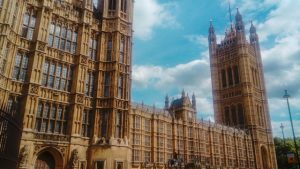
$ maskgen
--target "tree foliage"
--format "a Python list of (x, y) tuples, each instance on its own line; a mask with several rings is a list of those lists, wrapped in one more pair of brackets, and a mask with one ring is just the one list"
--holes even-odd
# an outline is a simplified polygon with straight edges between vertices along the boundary
[[(296, 164), (288, 164), (287, 158), (287, 154), (290, 153), (294, 153), (296, 158), (296, 150), (293, 139), (292, 138), (288, 138), (284, 140), (281, 138), (275, 137), (274, 140), (275, 147), (277, 160), (278, 168), (279, 169), (297, 169), (298, 165)], [(298, 149), (298, 154), (300, 154), (299, 148), (300, 144), (300, 138), (297, 138), (296, 141), (297, 141)]]

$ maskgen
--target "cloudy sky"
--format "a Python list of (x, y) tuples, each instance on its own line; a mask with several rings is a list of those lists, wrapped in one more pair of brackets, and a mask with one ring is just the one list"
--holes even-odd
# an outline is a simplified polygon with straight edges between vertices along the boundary
[[(212, 19), (218, 35), (218, 42), (223, 37), (225, 31), (229, 24), (228, 2), (224, 0), (135, 0), (134, 33), (133, 100), (135, 102), (142, 102), (159, 107), (163, 107), (164, 101), (164, 97), (167, 93), (171, 98), (177, 98), (184, 88), (191, 96), (194, 91), (197, 98), (198, 117), (205, 119), (213, 118), (212, 98), (210, 72), (208, 54), (207, 33), (210, 19)], [(281, 122), (285, 125), (285, 131), (286, 135), (291, 136), (291, 132), (286, 103), (282, 97), (284, 93), (284, 89), (288, 89), (292, 97), (290, 98), (292, 114), (295, 120), (294, 124), (297, 136), (300, 136), (300, 24), (299, 20), (300, 14), (300, 1), (296, 0), (231, 0), (234, 16), (236, 11), (235, 8), (239, 7), (244, 19), (248, 31), (251, 19), (255, 23), (260, 37), (267, 89), (270, 110), (274, 135), (281, 136), (279, 127)]]

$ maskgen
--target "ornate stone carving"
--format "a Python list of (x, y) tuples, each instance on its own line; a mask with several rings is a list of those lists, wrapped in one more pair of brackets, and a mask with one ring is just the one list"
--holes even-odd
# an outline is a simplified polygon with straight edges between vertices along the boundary
[(30, 152), (29, 147), (29, 145), (25, 145), (21, 150), (20, 152), (19, 159), (20, 167), (26, 167), (26, 166), (28, 162), (29, 150)]
[(74, 149), (71, 156), (71, 167), (72, 169), (77, 168), (79, 159), (78, 150), (76, 149)]
[(87, 57), (85, 56), (81, 56), (81, 64), (87, 64)]
[(43, 51), (45, 50), (46, 44), (44, 43), (39, 42), (38, 45), (38, 50)]
[(30, 88), (30, 93), (33, 94), (38, 94), (39, 88), (39, 86), (34, 84), (32, 84)]
[(82, 95), (78, 95), (77, 98), (77, 102), (79, 103), (83, 103), (84, 101), (84, 96)]
[(64, 60), (64, 55), (65, 57), (64, 52), (59, 52), (58, 57), (58, 59), (63, 60)]

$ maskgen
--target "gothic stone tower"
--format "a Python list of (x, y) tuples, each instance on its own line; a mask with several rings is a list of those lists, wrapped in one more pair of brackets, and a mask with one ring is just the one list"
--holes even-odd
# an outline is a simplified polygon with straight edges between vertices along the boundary
[(259, 42), (255, 27), (251, 23), (250, 36), (250, 43), (246, 40), (244, 23), (241, 15), (238, 10), (235, 19), (235, 25), (231, 24), (230, 29), (226, 32), (225, 39), (218, 45), (215, 32), (212, 22), (209, 29), (209, 48), (210, 56), (213, 97), (215, 116), (216, 122), (221, 124), (239, 128), (244, 128), (252, 137), (254, 146), (253, 146), (256, 163), (256, 168), (263, 169), (277, 169), (273, 139), (272, 135), (270, 117), (268, 107), (262, 62), (260, 51)]
[(17, 167), (22, 169), (37, 168), (53, 168), (57, 169), (74, 168), (86, 169), (118, 168), (129, 168), (131, 155), (128, 139), (129, 134), (128, 123), (128, 116), (130, 108), (131, 78), (131, 61), (133, 0), (98, 0), (98, 7), (93, 7), (93, 0), (0, 0), (0, 103), (1, 107), (0, 120), (0, 157), (1, 167), (8, 169)]

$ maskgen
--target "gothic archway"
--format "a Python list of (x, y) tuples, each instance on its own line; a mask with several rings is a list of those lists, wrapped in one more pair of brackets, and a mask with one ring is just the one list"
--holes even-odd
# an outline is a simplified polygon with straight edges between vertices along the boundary
[(34, 169), (55, 169), (55, 160), (53, 156), (48, 152), (47, 151), (39, 155), (37, 159), (36, 160)]
[(261, 146), (261, 160), (262, 168), (265, 169), (269, 169), (269, 157), (267, 149), (265, 146)]
[(36, 159), (34, 163), (34, 169), (62, 169), (63, 167), (63, 158), (60, 152), (54, 148), (47, 148), (45, 149), (44, 149), (37, 154)]

